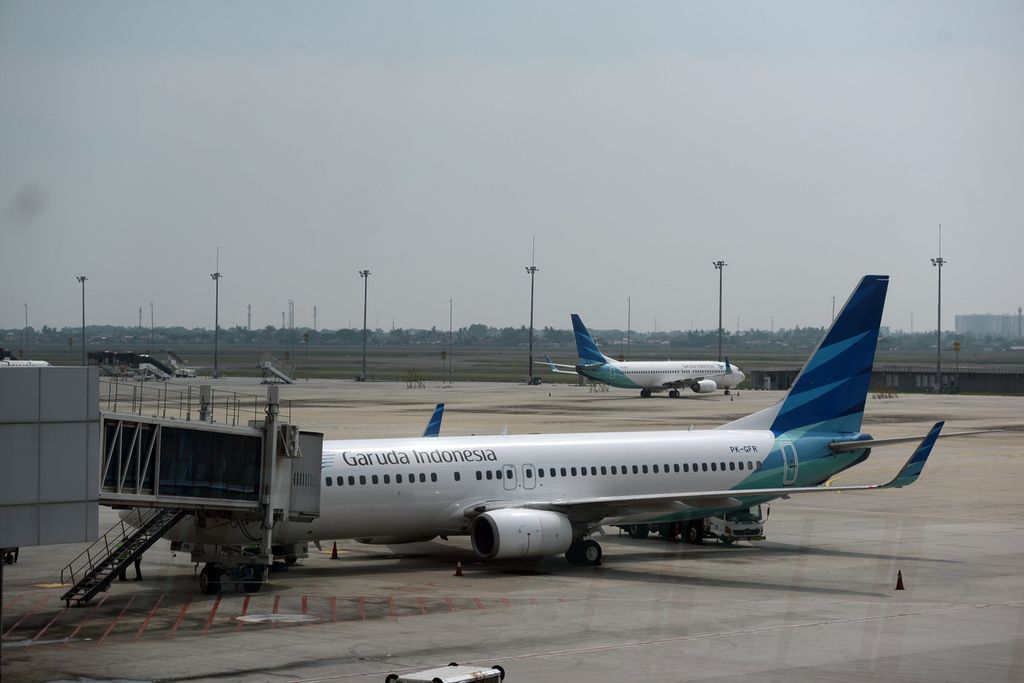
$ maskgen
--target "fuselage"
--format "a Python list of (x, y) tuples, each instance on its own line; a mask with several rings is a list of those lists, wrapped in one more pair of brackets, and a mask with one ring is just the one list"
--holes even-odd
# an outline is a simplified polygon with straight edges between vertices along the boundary
[(718, 388), (735, 388), (746, 376), (735, 366), (730, 364), (728, 368), (724, 362), (710, 361), (632, 361), (630, 362), (607, 362), (601, 365), (589, 365), (581, 363), (576, 370), (590, 379), (608, 384), (614, 387), (648, 389), (653, 392), (686, 387), (702, 380), (712, 380)]
[[(321, 516), (311, 523), (283, 523), (275, 526), (274, 542), (294, 542), (326, 539), (388, 537), (405, 540), (467, 533), (472, 521), (471, 509), (480, 504), (508, 503), (513, 506), (543, 503), (556, 507), (559, 502), (702, 491), (736, 491), (732, 503), (722, 508), (692, 508), (674, 501), (657, 507), (642, 504), (587, 511), (588, 519), (572, 519), (581, 524), (682, 520), (756, 505), (771, 498), (742, 496), (743, 489), (814, 485), (863, 458), (863, 450), (835, 455), (827, 447), (837, 434), (804, 435), (792, 442), (765, 430), (680, 431), (386, 439), (324, 442), (321, 482)], [(234, 525), (215, 526), (201, 532), (207, 542), (239, 542)], [(184, 538), (187, 524), (171, 536)]]

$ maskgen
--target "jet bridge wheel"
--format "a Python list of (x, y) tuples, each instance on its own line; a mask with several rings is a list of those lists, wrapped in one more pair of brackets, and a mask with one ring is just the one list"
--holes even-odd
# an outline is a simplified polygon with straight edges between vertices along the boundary
[(222, 572), (219, 566), (213, 563), (207, 563), (201, 571), (199, 577), (200, 589), (203, 594), (215, 594), (220, 592), (221, 585), (220, 580)]
[(587, 539), (572, 544), (566, 552), (565, 557), (571, 564), (579, 566), (596, 566), (600, 565), (603, 552), (600, 544), (591, 539)]

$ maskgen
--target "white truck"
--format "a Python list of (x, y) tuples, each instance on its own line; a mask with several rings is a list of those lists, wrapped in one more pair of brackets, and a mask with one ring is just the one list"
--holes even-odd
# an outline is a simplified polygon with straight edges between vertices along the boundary
[(751, 508), (726, 514), (720, 517), (715, 516), (680, 522), (625, 525), (621, 527), (633, 538), (645, 538), (652, 532), (659, 533), (663, 538), (671, 540), (679, 537), (688, 543), (699, 544), (705, 539), (717, 539), (724, 544), (728, 545), (740, 540), (753, 541), (765, 540), (761, 506)]

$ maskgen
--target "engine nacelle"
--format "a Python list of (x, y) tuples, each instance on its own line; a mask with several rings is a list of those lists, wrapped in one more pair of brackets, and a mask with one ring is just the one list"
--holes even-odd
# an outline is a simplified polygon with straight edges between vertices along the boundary
[(571, 523), (565, 515), (550, 511), (519, 509), (499, 509), (479, 516), (473, 523), (470, 532), (473, 547), (478, 556), (484, 559), (516, 559), (540, 557), (564, 553), (573, 542), (573, 531)]
[(356, 541), (363, 544), (376, 545), (388, 545), (410, 543), (424, 542), (432, 540), (437, 535), (421, 535), (419, 536), (380, 536), (355, 538)]
[(696, 393), (710, 393), (716, 391), (718, 387), (717, 383), (713, 380), (708, 379), (704, 379), (691, 384), (692, 391)]

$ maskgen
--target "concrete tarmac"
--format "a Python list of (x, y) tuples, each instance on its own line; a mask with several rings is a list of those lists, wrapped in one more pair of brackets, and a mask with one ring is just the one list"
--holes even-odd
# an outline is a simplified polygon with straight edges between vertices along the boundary
[[(339, 559), (330, 560), (331, 542), (289, 570), (276, 572), (261, 592), (202, 595), (188, 555), (171, 553), (163, 541), (145, 554), (142, 581), (118, 582), (85, 607), (66, 609), (60, 599), (59, 572), (85, 545), (24, 548), (17, 563), (3, 568), (2, 680), (383, 681), (386, 675), (454, 663), (502, 664), (510, 681), (864, 681), (1021, 681), (1024, 672), (1024, 398), (903, 395), (893, 398), (869, 398), (864, 430), (878, 438), (922, 434), (937, 420), (946, 419), (948, 432), (1000, 427), (1002, 432), (939, 442), (920, 480), (908, 489), (806, 496), (772, 503), (763, 543), (691, 546), (652, 538), (637, 541), (605, 527), (602, 567), (572, 567), (560, 556), (529, 563), (478, 564), (466, 539), (387, 547), (338, 541)], [(779, 392), (743, 391), (732, 400), (722, 394), (641, 400), (629, 391), (590, 392), (587, 387), (472, 384), (406, 389), (405, 385), (321, 380), (281, 388), (296, 423), (335, 438), (418, 435), (438, 400), (448, 403), (441, 434), (513, 433), (708, 428), (768, 405), (782, 397)], [(898, 470), (915, 445), (876, 449), (868, 461), (840, 476), (843, 484), (881, 482)], [(214, 387), (261, 394), (256, 380), (218, 380)], [(117, 521), (113, 511), (102, 510), (101, 531)], [(464, 576), (454, 576), (456, 560), (463, 563)], [(894, 590), (900, 572), (906, 590)]]

